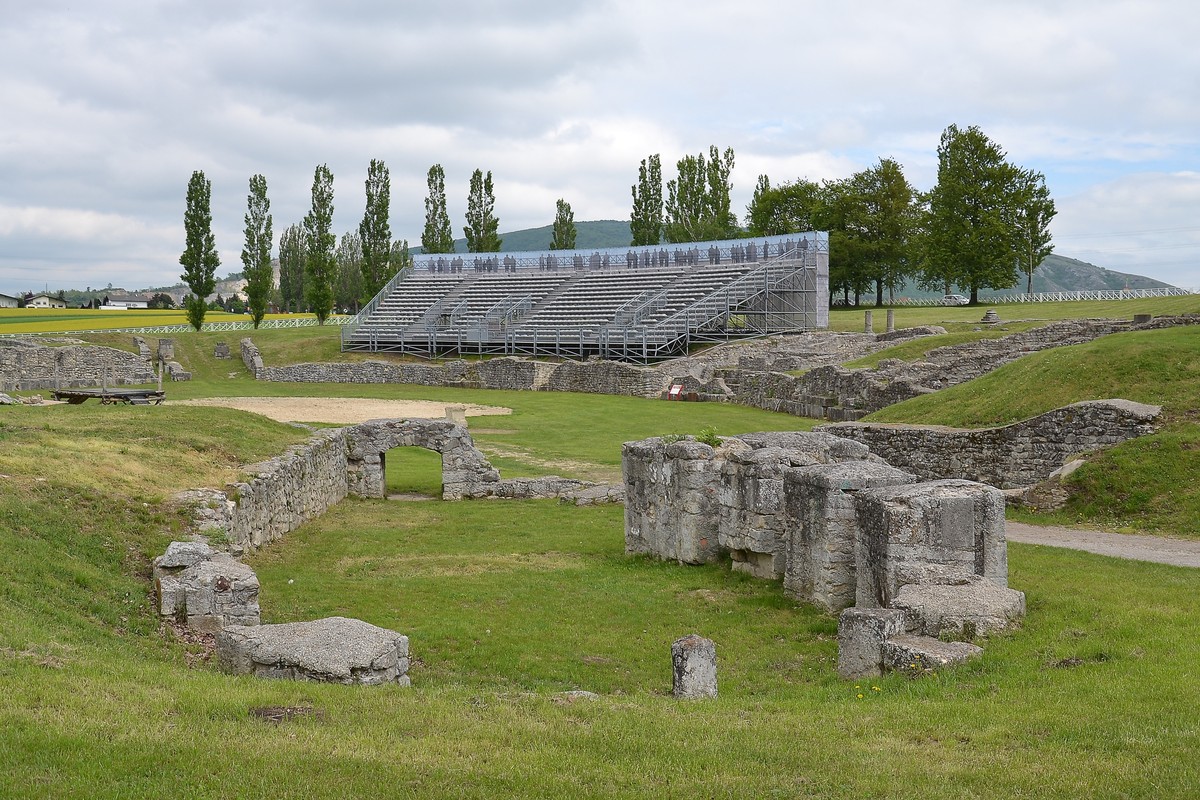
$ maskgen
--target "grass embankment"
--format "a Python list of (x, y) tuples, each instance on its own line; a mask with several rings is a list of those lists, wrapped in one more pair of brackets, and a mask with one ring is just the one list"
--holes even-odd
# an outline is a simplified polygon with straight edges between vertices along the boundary
[(1130, 530), (1162, 531), (1187, 536), (1200, 535), (1200, 491), (1195, 480), (1200, 468), (1200, 327), (1188, 327), (1117, 334), (1079, 345), (1033, 353), (973, 381), (901, 403), (872, 414), (867, 420), (980, 427), (1008, 424), (1081, 400), (1122, 398), (1164, 407), (1164, 423), (1159, 433), (1131, 441), (1094, 456), (1069, 479), (1075, 493), (1065, 511), (1036, 516), (1036, 522), (1065, 524), (1080, 523)]
[[(1200, 788), (1194, 754), (1200, 734), (1200, 708), (1192, 699), (1200, 642), (1190, 632), (1200, 605), (1200, 571), (1126, 562), (1046, 548), (1011, 547), (1011, 584), (1029, 593), (1030, 616), (1022, 629), (992, 641), (983, 659), (964, 668), (916, 680), (900, 675), (854, 685), (833, 676), (835, 618), (784, 600), (777, 584), (745, 578), (719, 566), (688, 568), (623, 556), (621, 508), (576, 508), (551, 502), (347, 502), (254, 558), (268, 622), (346, 613), (412, 636), (413, 689), (367, 689), (226, 677), (206, 665), (188, 666), (187, 650), (154, 636), (144, 569), (179, 520), (156, 505), (169, 489), (220, 481), (241, 463), (281, 450), (297, 431), (237, 412), (212, 409), (85, 407), (5, 410), (0, 466), (4, 504), (0, 592), (0, 726), (0, 797), (158, 797), (183, 790), (190, 797), (348, 797), (386, 792), (399, 796), (776, 796), (857, 797), (954, 791), (960, 797), (1188, 797)], [(614, 397), (612, 413), (578, 413), (574, 395), (523, 393), (521, 398), (550, 401), (540, 412), (554, 427), (571, 419), (577, 444), (541, 450), (536, 435), (529, 440), (533, 456), (586, 455), (597, 441), (633, 437), (650, 422)], [(719, 643), (721, 698), (682, 705), (669, 698), (669, 642), (694, 629)], [(320, 715), (276, 726), (251, 716), (251, 708), (311, 705)], [(737, 428), (720, 414), (754, 410), (696, 404), (726, 433)], [(554, 693), (575, 688), (600, 692), (598, 700), (567, 702)], [(56, 468), (30, 459), (34, 452), (54, 453)]]

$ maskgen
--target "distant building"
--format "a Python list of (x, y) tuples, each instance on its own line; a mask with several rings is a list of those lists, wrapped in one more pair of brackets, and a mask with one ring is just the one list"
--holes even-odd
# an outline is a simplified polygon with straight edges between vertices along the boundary
[(4, 294), (0, 294), (0, 308), (18, 308), (20, 305), (20, 298), (15, 297)]
[(29, 298), (26, 303), (26, 307), (33, 308), (67, 308), (67, 303), (64, 299), (43, 293), (35, 295)]
[(104, 303), (99, 307), (103, 310), (147, 309), (153, 297), (148, 294), (115, 294), (104, 297)]

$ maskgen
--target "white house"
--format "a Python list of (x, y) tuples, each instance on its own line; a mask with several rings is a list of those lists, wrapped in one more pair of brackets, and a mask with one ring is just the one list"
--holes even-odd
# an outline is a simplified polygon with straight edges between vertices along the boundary
[(128, 294), (118, 295), (114, 294), (106, 297), (101, 309), (108, 310), (147, 309), (152, 298), (151, 296), (143, 294)]
[(60, 298), (51, 296), (43, 293), (35, 295), (27, 300), (26, 307), (33, 308), (67, 308), (67, 302)]
[(19, 298), (0, 293), (0, 308), (17, 308), (20, 304)]

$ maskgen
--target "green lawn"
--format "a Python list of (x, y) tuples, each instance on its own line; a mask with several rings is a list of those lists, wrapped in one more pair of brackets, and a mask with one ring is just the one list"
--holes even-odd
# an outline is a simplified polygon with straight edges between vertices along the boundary
[[(260, 576), (267, 622), (349, 614), (411, 636), (413, 688), (359, 688), (227, 677), (197, 659), (198, 649), (159, 633), (149, 597), (149, 560), (182, 531), (184, 519), (163, 501), (177, 489), (224, 483), (245, 464), (278, 452), (307, 433), (254, 415), (217, 408), (88, 406), (0, 409), (0, 767), (0, 797), (417, 797), (910, 797), (1190, 797), (1200, 795), (1200, 704), (1196, 693), (1200, 572), (1033, 546), (1010, 546), (1010, 584), (1028, 594), (1025, 626), (991, 641), (982, 660), (941, 674), (852, 683), (835, 678), (835, 618), (783, 598), (779, 585), (734, 574), (724, 565), (690, 568), (624, 556), (621, 507), (576, 508), (551, 501), (406, 502), (349, 500), (250, 559)], [(1200, 328), (1110, 336), (1091, 344), (1029, 356), (983, 379), (890, 409), (902, 419), (990, 425), (1080, 399), (1116, 395), (1165, 404), (1170, 420), (1164, 433), (1115, 449), (1078, 474), (1106, 476), (1091, 498), (1119, 497), (1133, 510), (1074, 510), (1088, 519), (1195, 524), (1191, 505)], [(250, 394), (419, 398), (509, 406), (512, 416), (472, 418), (481, 446), (495, 448), (503, 474), (603, 474), (619, 467), (620, 442), (656, 434), (796, 429), (812, 422), (736, 406), (536, 392), (491, 392), (421, 387), (267, 384), (250, 380), (239, 360), (213, 360), (214, 334), (176, 336), (177, 352), (198, 379), (168, 386), (170, 398)], [(670, 641), (694, 630), (717, 641), (721, 697), (711, 702), (678, 703), (670, 698)], [(436, 455), (389, 453), (389, 487), (437, 491)], [(274, 725), (251, 714), (263, 706), (311, 706), (313, 717)], [(265, 350), (305, 352), (302, 334), (281, 330), (254, 336)], [(598, 700), (569, 702), (559, 691), (594, 690)], [(1183, 512), (1154, 506), (1169, 494), (1182, 498)], [(312, 352), (326, 352), (329, 332), (318, 330)]]

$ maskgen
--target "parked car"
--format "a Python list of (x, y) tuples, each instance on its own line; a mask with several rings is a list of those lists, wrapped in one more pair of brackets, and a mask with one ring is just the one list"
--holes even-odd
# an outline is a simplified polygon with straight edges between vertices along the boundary
[(969, 305), (969, 299), (964, 296), (956, 294), (947, 294), (942, 299), (940, 304), (944, 306), (962, 306)]

